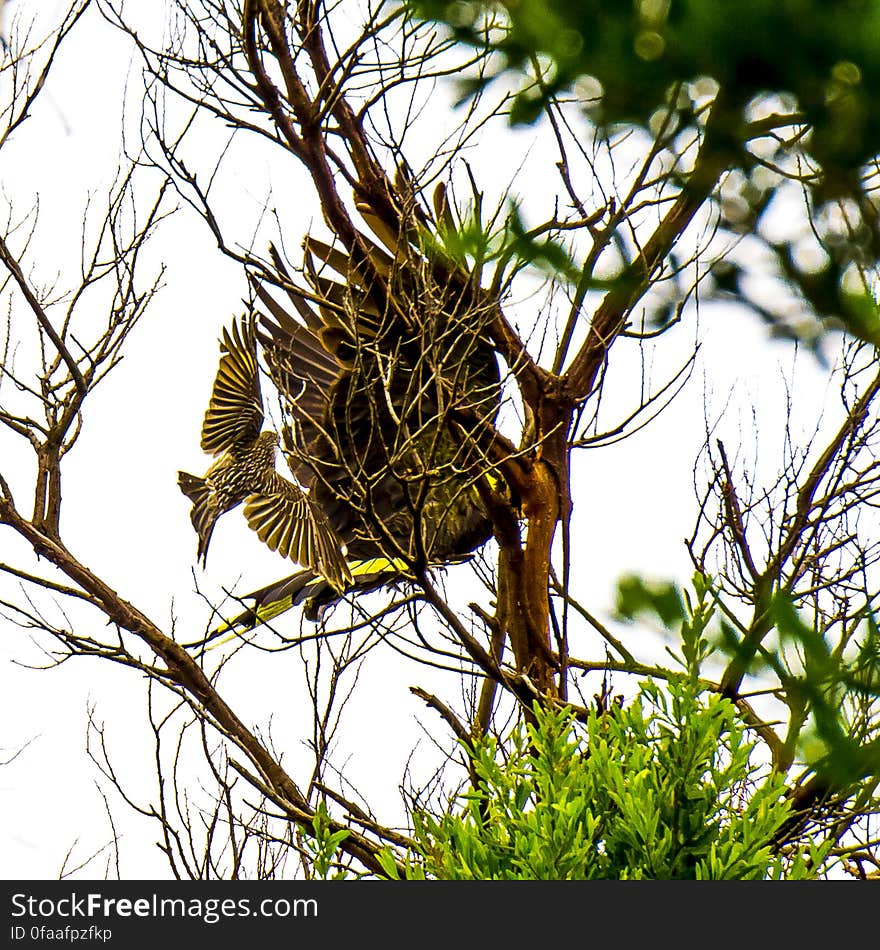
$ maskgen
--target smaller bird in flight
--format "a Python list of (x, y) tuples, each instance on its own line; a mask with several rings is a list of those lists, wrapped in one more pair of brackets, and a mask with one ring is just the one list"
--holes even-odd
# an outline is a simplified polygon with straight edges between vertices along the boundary
[(342, 591), (351, 577), (339, 540), (320, 509), (299, 486), (274, 470), (279, 434), (262, 430), (264, 416), (261, 396), (254, 321), (250, 316), (233, 323), (231, 332), (224, 327), (220, 344), (221, 358), (201, 433), (201, 449), (216, 457), (203, 478), (179, 471), (177, 484), (192, 502), (191, 521), (198, 535), (197, 557), (205, 565), (212, 532), (219, 517), (245, 501), (244, 514), (250, 526), (272, 550), (322, 575), (336, 589)]

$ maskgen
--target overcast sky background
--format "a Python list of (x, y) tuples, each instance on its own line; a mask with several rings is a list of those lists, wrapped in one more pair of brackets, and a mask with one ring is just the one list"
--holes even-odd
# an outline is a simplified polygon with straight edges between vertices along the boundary
[[(62, 534), (78, 558), (161, 625), (175, 614), (179, 640), (198, 633), (207, 618), (204, 602), (193, 592), (196, 541), (176, 479), (178, 468), (201, 474), (209, 461), (199, 450), (199, 430), (217, 363), (219, 329), (241, 310), (246, 287), (241, 269), (220, 255), (202, 222), (185, 208), (162, 228), (150, 257), (167, 265), (166, 285), (129, 341), (124, 362), (88, 401), (83, 438), (66, 462)], [(741, 313), (706, 307), (700, 317), (702, 349), (692, 380), (677, 402), (647, 429), (616, 446), (580, 453), (574, 477), (576, 581), (580, 597), (598, 613), (610, 609), (616, 578), (626, 570), (686, 580), (692, 571), (682, 540), (692, 529), (696, 507), (692, 468), (703, 438), (704, 420), (729, 406), (721, 431), (751, 454), (758, 433), (761, 465), (772, 469), (778, 457), (785, 408), (786, 378), (800, 401), (795, 425), (815, 420), (825, 399), (827, 375), (809, 355), (796, 358), (790, 344), (768, 342), (765, 328)], [(57, 877), (69, 851), (68, 867), (78, 864), (109, 841), (110, 829), (100, 788), (108, 789), (85, 754), (87, 709), (106, 723), (108, 744), (128, 786), (150, 797), (153, 747), (143, 721), (143, 682), (133, 671), (79, 658), (50, 671), (26, 668), (40, 662), (40, 650), (19, 627), (0, 617), (0, 762), (13, 758), (0, 768), (0, 877), (20, 879)], [(137, 113), (139, 67), (126, 40), (91, 11), (70, 39), (37, 112), (0, 156), (0, 174), (5, 200), (22, 209), (39, 196), (39, 226), (30, 262), (38, 279), (63, 283), (79, 259), (84, 208), (90, 195), (102, 195), (116, 171), (126, 90)], [(407, 688), (428, 676), (387, 651), (366, 666), (338, 758), (397, 809), (405, 751), (421, 734), (420, 720), (435, 731), (439, 724)], [(223, 689), (248, 724), (273, 722), (276, 740), (294, 760), (301, 739), (291, 654), (277, 659), (261, 654), (232, 668)], [(314, 204), (298, 170), (281, 176), (263, 154), (224, 181), (229, 204), (242, 215), (241, 235), (249, 234), (270, 185), (294, 250), (313, 222)], [(196, 576), (213, 593), (239, 582), (242, 593), (284, 573), (284, 566), (234, 513), (221, 520), (213, 537), (207, 571)], [(154, 846), (158, 829), (131, 815), (110, 789), (107, 795), (122, 838), (121, 875), (128, 878), (166, 877), (169, 866)], [(486, 170), (487, 187), (500, 184), (519, 161), (509, 144), (486, 140), (470, 158)], [(628, 376), (638, 381), (638, 364), (615, 352), (611, 362), (623, 400)], [(7, 529), (0, 532), (0, 561), (16, 564), (25, 548)], [(14, 455), (22, 498), (32, 476), (26, 454)], [(7, 432), (1, 432), (0, 455), (3, 471), (16, 449)], [(13, 599), (15, 582), (0, 575), (0, 599)], [(454, 700), (459, 690), (448, 676), (435, 682)], [(678, 333), (683, 348), (694, 336), (693, 320)], [(84, 867), (82, 877), (101, 876), (101, 860)], [(530, 159), (540, 167), (540, 146), (535, 144)], [(433, 108), (432, 121), (439, 125), (445, 112)], [(533, 132), (514, 137), (520, 148)], [(6, 17), (23, 3), (11, 2)]]

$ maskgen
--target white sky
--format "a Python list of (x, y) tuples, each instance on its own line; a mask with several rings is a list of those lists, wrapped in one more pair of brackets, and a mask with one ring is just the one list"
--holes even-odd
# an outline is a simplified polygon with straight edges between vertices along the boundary
[[(218, 331), (240, 308), (246, 290), (242, 272), (218, 253), (203, 225), (186, 210), (164, 226), (151, 253), (169, 266), (164, 288), (129, 342), (125, 361), (89, 400), (83, 437), (66, 464), (62, 533), (76, 556), (162, 625), (174, 611), (181, 640), (207, 622), (203, 603), (192, 591), (196, 541), (176, 479), (178, 468), (202, 473), (208, 461), (197, 446), (201, 421), (216, 367)], [(681, 540), (691, 532), (696, 509), (692, 469), (703, 436), (704, 382), (709, 391), (710, 417), (726, 403), (732, 386), (738, 393), (724, 429), (733, 444), (752, 439), (751, 403), (757, 403), (761, 430), (768, 432), (762, 462), (774, 466), (784, 405), (781, 367), (792, 364), (792, 349), (786, 344), (768, 345), (764, 328), (741, 314), (706, 310), (702, 316), (704, 343), (699, 365), (685, 393), (660, 419), (630, 441), (579, 456), (574, 476), (576, 567), (581, 597), (599, 613), (611, 603), (614, 581), (625, 570), (685, 580), (692, 571)], [(137, 673), (81, 658), (50, 671), (27, 669), (19, 664), (39, 662), (39, 651), (19, 628), (0, 618), (0, 761), (23, 751), (0, 769), (0, 877), (21, 879), (56, 877), (70, 849), (74, 866), (100, 848), (111, 836), (99, 788), (108, 789), (84, 753), (87, 707), (106, 723), (108, 745), (129, 786), (150, 795), (152, 743), (143, 725), (144, 683)], [(6, 198), (21, 209), (40, 195), (39, 252), (31, 258), (38, 280), (47, 281), (77, 265), (85, 201), (106, 188), (116, 167), (123, 97), (131, 56), (127, 43), (91, 13), (70, 42), (37, 112), (0, 156), (0, 178)], [(407, 688), (412, 684), (431, 685), (454, 702), (460, 693), (451, 677), (432, 677), (385, 650), (366, 666), (338, 759), (389, 802), (389, 822), (400, 819), (397, 791), (409, 747), (420, 737), (420, 720), (434, 732), (442, 727)], [(272, 723), (290, 758), (308, 735), (309, 708), (295, 693), (297, 656), (289, 652), (278, 657), (256, 654), (230, 671), (223, 688), (247, 724)], [(196, 576), (213, 593), (240, 581), (239, 591), (254, 589), (286, 570), (235, 513), (221, 520), (214, 534), (207, 572)], [(157, 828), (132, 817), (109, 789), (112, 812), (123, 832), (121, 874), (128, 878), (167, 877), (168, 865), (154, 846)], [(272, 172), (261, 154), (247, 172), (227, 178), (229, 201), (239, 201), (244, 240)], [(288, 181), (271, 181), (294, 250), (309, 227), (313, 206), (298, 201), (296, 174)], [(807, 358), (800, 359), (796, 386), (806, 406), (803, 418), (813, 419), (824, 398), (825, 375)], [(508, 168), (511, 158), (501, 147), (486, 141), (477, 152), (485, 168)], [(611, 365), (624, 398), (627, 378), (637, 382), (639, 367), (615, 352)], [(0, 561), (18, 563), (24, 546), (6, 529), (0, 533)], [(12, 443), (5, 432), (0, 434), (0, 461), (5, 472)], [(15, 584), (0, 575), (0, 598), (12, 597)], [(22, 498), (32, 472), (18, 463)], [(83, 871), (85, 878), (103, 874), (100, 860)], [(684, 344), (693, 332), (691, 325), (679, 333)], [(137, 97), (136, 68), (128, 80)]]

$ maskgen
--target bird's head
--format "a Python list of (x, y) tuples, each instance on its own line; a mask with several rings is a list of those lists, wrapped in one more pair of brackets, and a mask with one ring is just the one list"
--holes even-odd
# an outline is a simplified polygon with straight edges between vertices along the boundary
[(254, 445), (254, 451), (261, 456), (267, 457), (271, 460), (274, 460), (277, 448), (279, 444), (279, 434), (273, 431), (264, 431), (258, 437)]
[(277, 447), (279, 443), (279, 436), (277, 432), (268, 430), (261, 433), (258, 438), (258, 442), (261, 446), (269, 448), (270, 447)]

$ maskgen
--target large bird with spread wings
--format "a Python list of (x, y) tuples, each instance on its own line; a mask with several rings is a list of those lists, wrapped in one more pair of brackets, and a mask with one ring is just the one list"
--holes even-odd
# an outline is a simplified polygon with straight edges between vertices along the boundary
[[(501, 379), (495, 351), (485, 331), (491, 308), (470, 274), (443, 256), (436, 243), (411, 232), (400, 238), (364, 214), (386, 247), (359, 233), (352, 254), (307, 237), (304, 270), (307, 286), (296, 285), (274, 247), (272, 251), (277, 280), (293, 307), (284, 307), (258, 279), (252, 282), (261, 306), (255, 333), (286, 418), (283, 448), (297, 485), (275, 491), (278, 475), (252, 474), (251, 462), (231, 464), (248, 471), (246, 487), (229, 477), (239, 494), (251, 492), (244, 509), (251, 527), (273, 547), (272, 526), (292, 528), (296, 518), (306, 521), (305, 535), (316, 552), (335, 542), (340, 556), (306, 557), (292, 545), (285, 546), (303, 569), (246, 596), (253, 606), (215, 631), (255, 626), (300, 603), (313, 621), (343, 593), (369, 591), (432, 566), (448, 564), (469, 556), (491, 537), (493, 527), (484, 497), (499, 484), (483, 447), (501, 402)], [(262, 413), (248, 425), (243, 455), (251, 456), (259, 443)], [(193, 523), (201, 534), (198, 499), (181, 479), (181, 488), (194, 499)], [(283, 516), (276, 502), (283, 495), (287, 506)]]

